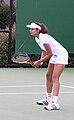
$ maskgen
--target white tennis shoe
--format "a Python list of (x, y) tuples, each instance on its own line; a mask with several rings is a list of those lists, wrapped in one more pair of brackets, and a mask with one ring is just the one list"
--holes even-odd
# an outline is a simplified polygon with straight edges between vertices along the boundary
[(46, 110), (59, 110), (60, 108), (59, 103), (57, 101), (56, 103), (52, 101), (51, 103), (50, 101), (48, 105), (44, 107)]
[(39, 105), (46, 105), (44, 106), (48, 105), (52, 98), (50, 97), (45, 96), (44, 98), (39, 101), (35, 102)]

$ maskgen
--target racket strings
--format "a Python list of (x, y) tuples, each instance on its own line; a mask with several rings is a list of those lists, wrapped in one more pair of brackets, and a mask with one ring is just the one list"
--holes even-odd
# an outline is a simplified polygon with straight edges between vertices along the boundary
[(23, 56), (19, 55), (21, 56), (16, 56), (15, 59), (19, 61), (30, 61), (30, 58), (27, 56)]
[(20, 61), (18, 62), (28, 61), (29, 63), (30, 59), (28, 56), (19, 55), (15, 57), (15, 60)]
[(24, 63), (28, 64), (32, 64), (32, 62), (30, 58), (27, 54), (14, 54), (12, 57), (12, 61), (16, 63), (22, 63), (20, 64)]

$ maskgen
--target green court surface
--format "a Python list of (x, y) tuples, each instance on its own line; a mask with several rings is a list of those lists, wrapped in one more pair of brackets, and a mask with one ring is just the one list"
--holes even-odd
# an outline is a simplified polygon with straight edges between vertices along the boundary
[(45, 80), (46, 68), (9, 68), (0, 68), (0, 119), (3, 120), (73, 120), (74, 118), (74, 68), (65, 68), (60, 78), (61, 86), (59, 96), (59, 101), (61, 109), (60, 110), (50, 111), (45, 110), (43, 106), (38, 106), (36, 103), (36, 101), (41, 99), (45, 94), (46, 91), (45, 86)]

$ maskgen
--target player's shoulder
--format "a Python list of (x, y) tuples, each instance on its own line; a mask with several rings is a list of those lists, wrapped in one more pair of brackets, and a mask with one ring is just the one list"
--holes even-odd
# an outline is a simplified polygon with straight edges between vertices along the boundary
[(44, 33), (40, 33), (40, 37), (43, 38), (49, 38), (50, 36), (50, 35), (46, 33), (42, 34)]

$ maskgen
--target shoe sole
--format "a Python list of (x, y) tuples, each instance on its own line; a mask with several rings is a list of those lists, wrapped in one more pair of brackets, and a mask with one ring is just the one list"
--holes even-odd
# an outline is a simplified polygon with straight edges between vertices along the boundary
[(53, 109), (48, 109), (45, 107), (43, 108), (46, 110), (50, 110), (48, 111), (55, 110), (60, 110), (60, 108), (56, 109), (57, 108)]
[(43, 105), (43, 103), (41, 103), (35, 102), (39, 105)]

